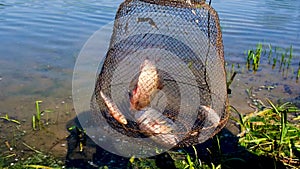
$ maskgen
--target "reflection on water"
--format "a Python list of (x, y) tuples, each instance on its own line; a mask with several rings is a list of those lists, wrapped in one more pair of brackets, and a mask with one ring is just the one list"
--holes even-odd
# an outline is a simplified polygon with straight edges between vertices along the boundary
[(8, 112), (13, 111), (15, 105), (6, 103), (7, 100), (13, 100), (21, 105), (23, 98), (29, 95), (34, 99), (44, 99), (44, 97), (56, 98), (57, 97), (63, 98), (71, 95), (71, 81), (73, 68), (77, 55), (87, 39), (97, 30), (105, 24), (113, 20), (116, 11), (120, 1), (79, 1), (73, 2), (60, 0), (50, 1), (15, 1), (7, 0), (1, 3), (0, 10), (0, 36), (1, 40), (0, 51), (0, 75), (2, 79), (0, 82), (1, 93), (0, 91), (0, 102), (1, 111)]
[(237, 61), (241, 62), (245, 60), (241, 55), (247, 49), (255, 47), (258, 42), (266, 43), (270, 43), (274, 46), (286, 48), (293, 44), (295, 57), (294, 61), (299, 61), (300, 53), (300, 2), (295, 0), (291, 1), (284, 0), (278, 1), (270, 0), (256, 1), (252, 0), (248, 1), (237, 0), (232, 2), (219, 0), (215, 0), (213, 3), (214, 8), (218, 11), (221, 19), (221, 23), (223, 30), (223, 34), (226, 57), (227, 61)]
[[(121, 0), (89, 0), (69, 1), (65, 0), (39, 1), (32, 0), (28, 1), (4, 0), (0, 5), (0, 66), (0, 105), (1, 109), (0, 111), (14, 113), (16, 104), (25, 106), (28, 101), (33, 103), (37, 99), (44, 99), (65, 98), (71, 96), (71, 83), (73, 67), (77, 56), (80, 50), (88, 38), (97, 30), (102, 26), (114, 20), (115, 13)], [(288, 48), (293, 44), (294, 52), (294, 56), (291, 64), (296, 70), (300, 59), (300, 1), (294, 0), (267, 0), (257, 1), (252, 0), (248, 1), (238, 0), (232, 2), (219, 0), (214, 0), (212, 4), (215, 9), (219, 12), (223, 34), (225, 50), (225, 57), (227, 62), (245, 64), (245, 58), (244, 51), (255, 47), (258, 42), (270, 44), (284, 48)], [(257, 76), (246, 72), (237, 76), (237, 80), (233, 85), (237, 93), (233, 94), (232, 103), (240, 101), (239, 95), (244, 93), (245, 88), (273, 83), (279, 85), (278, 94), (270, 94), (269, 97), (274, 98), (282, 94), (282, 97), (293, 97), (299, 94), (299, 86), (295, 84), (295, 80), (285, 79), (278, 75), (278, 71), (270, 69), (266, 65), (262, 65), (265, 70), (257, 73)], [(285, 96), (279, 88), (285, 85), (289, 85), (294, 94)], [(28, 119), (32, 114), (28, 115)]]

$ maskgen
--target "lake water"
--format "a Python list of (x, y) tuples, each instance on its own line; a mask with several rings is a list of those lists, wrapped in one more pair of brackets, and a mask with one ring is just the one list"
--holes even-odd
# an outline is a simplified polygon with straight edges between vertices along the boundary
[[(34, 101), (43, 100), (43, 106), (50, 109), (62, 108), (67, 111), (72, 110), (72, 75), (75, 62), (80, 50), (91, 35), (101, 27), (113, 21), (117, 8), (122, 0), (85, 0), (71, 1), (63, 0), (41, 1), (29, 0), (25, 1), (17, 0), (5, 0), (0, 2), (0, 116), (5, 114), (23, 120), (30, 126), (30, 120), (35, 110)], [(280, 98), (295, 101), (300, 94), (300, 86), (296, 79), (296, 74), (300, 58), (300, 0), (251, 0), (247, 1), (241, 0), (230, 1), (214, 0), (211, 5), (218, 11), (221, 22), (225, 52), (225, 59), (228, 64), (227, 68), (230, 72), (232, 63), (241, 67), (234, 68), (239, 72), (231, 87), (233, 91), (229, 102), (245, 113), (254, 110), (248, 107), (249, 99), (244, 90), (252, 87), (257, 97), (262, 100), (267, 97), (276, 101)], [(249, 49), (253, 49), (260, 42), (266, 45), (271, 44), (273, 48), (278, 47), (278, 51), (282, 53), (293, 45), (293, 56), (290, 69), (284, 73), (279, 71), (278, 64), (273, 70), (266, 57), (262, 58), (262, 62), (258, 72), (254, 73), (245, 69), (246, 56), (244, 52)], [(266, 90), (261, 86), (270, 86), (275, 88), (271, 91)], [(62, 105), (67, 102), (68, 106)]]

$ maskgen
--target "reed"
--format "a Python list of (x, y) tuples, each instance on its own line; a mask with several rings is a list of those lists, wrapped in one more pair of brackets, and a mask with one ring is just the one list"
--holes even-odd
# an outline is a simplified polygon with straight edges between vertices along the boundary
[(277, 60), (277, 57), (275, 58), (273, 58), (272, 70), (273, 69), (276, 67)]
[(247, 51), (247, 65), (246, 63), (248, 70), (251, 70), (251, 66), (254, 72), (256, 72), (258, 70), (262, 54), (263, 50), (262, 45), (263, 44), (259, 43), (258, 42), (257, 47), (254, 51), (254, 49), (250, 50)]
[(270, 43), (268, 46), (269, 48), (268, 61), (269, 65), (271, 63), (272, 51), (272, 45)]
[(36, 116), (34, 114), (32, 117), (32, 126), (33, 130), (36, 130), (37, 128), (36, 120)]
[[(276, 46), (275, 47), (270, 44), (263, 45), (260, 43), (258, 43), (255, 49), (248, 50), (243, 53), (247, 56), (246, 59), (246, 68), (251, 71), (255, 73), (257, 72), (261, 63), (264, 59), (261, 58), (266, 57), (267, 61), (266, 59), (267, 64), (271, 65), (273, 69), (277, 68), (278, 64), (279, 66), (278, 68), (281, 73), (283, 77), (288, 78), (288, 76), (294, 76), (290, 78), (292, 78), (296, 77), (298, 83), (299, 77), (298, 70), (295, 74), (294, 70), (297, 68), (292, 66), (293, 56), (293, 45), (291, 45), (287, 48), (283, 48)], [(241, 73), (244, 73), (243, 68), (242, 69)], [(228, 75), (227, 77), (228, 80)]]
[(296, 79), (298, 81), (300, 77), (300, 62), (299, 62), (297, 74)]
[(287, 63), (287, 69), (289, 69), (293, 55), (293, 47), (291, 44), (289, 51), (289, 57)]
[[(43, 129), (41, 128), (45, 125), (49, 125), (50, 119), (49, 114), (55, 112), (51, 110), (43, 110), (43, 112), (40, 108), (40, 103), (42, 103), (42, 101), (40, 100), (36, 101), (35, 102), (36, 113), (32, 116), (32, 126), (33, 130), (38, 130)], [(42, 119), (42, 115), (45, 115), (45, 119)], [(54, 125), (57, 121), (54, 121), (56, 122), (53, 122)], [(41, 122), (45, 121), (44, 122), (44, 123)]]
[(285, 68), (283, 68), (284, 66), (283, 65), (285, 61), (285, 58), (286, 54), (284, 53), (282, 53), (281, 56), (280, 66), (279, 71), (280, 71)]
[(42, 111), (41, 113), (39, 104), (43, 102), (39, 100), (40, 101), (36, 101), (35, 103), (36, 107), (36, 117), (38, 124), (38, 128), (40, 129), (42, 124), (41, 123), (41, 117)]

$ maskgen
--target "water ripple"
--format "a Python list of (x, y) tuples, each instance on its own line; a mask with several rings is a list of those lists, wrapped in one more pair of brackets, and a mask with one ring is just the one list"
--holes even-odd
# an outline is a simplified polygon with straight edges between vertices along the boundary
[[(217, 0), (213, 1), (213, 5), (218, 12), (220, 17), (223, 30), (223, 34), (225, 50), (225, 54), (230, 53), (231, 55), (225, 58), (231, 61), (238, 60), (241, 55), (245, 50), (253, 48), (259, 42), (272, 44), (274, 46), (278, 46), (286, 48), (293, 44), (295, 58), (293, 63), (299, 62), (300, 54), (300, 42), (299, 38), (300, 26), (300, 21), (299, 17), (300, 9), (300, 1), (271, 1), (273, 0), (256, 1), (252, 0), (248, 1), (237, 0), (232, 2)], [(233, 56), (232, 53), (236, 53)]]

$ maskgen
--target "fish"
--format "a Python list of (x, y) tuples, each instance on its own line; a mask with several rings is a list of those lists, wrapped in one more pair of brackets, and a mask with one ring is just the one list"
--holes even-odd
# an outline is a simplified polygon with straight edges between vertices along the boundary
[(170, 119), (163, 115), (162, 113), (155, 109), (150, 107), (147, 107), (142, 110), (136, 112), (134, 116), (139, 127), (145, 134), (150, 136), (151, 139), (160, 144), (167, 146), (175, 146), (179, 143), (179, 139), (175, 133), (177, 131), (177, 127), (175, 123)]
[(114, 102), (109, 98), (101, 91), (100, 90), (100, 94), (102, 98), (104, 101), (104, 102), (108, 109), (110, 115), (116, 120), (120, 123), (126, 125), (127, 123), (127, 121), (125, 117)]
[(203, 109), (208, 113), (212, 114), (216, 114), (215, 110), (208, 106), (201, 105), (202, 110)]
[(150, 60), (146, 59), (143, 63), (140, 68), (140, 72), (137, 83), (135, 87), (130, 95), (130, 109), (133, 110), (140, 110), (144, 108), (145, 107), (149, 106), (151, 99), (153, 96), (161, 87), (160, 81), (157, 69), (154, 63), (153, 64)]
[(211, 128), (215, 128), (219, 125), (221, 118), (220, 120), (220, 115), (218, 114), (217, 113), (211, 106), (207, 106), (201, 105), (200, 108), (205, 111), (203, 113), (205, 120), (204, 118), (205, 122), (202, 125), (203, 129)]

